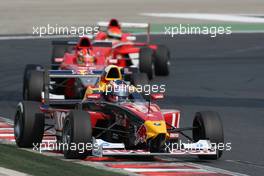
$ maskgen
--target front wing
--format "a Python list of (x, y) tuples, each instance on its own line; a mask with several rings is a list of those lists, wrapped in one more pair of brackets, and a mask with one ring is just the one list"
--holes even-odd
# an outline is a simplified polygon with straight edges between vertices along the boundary
[[(152, 153), (146, 150), (127, 150), (125, 149), (123, 144), (122, 143), (118, 144), (114, 143), (110, 143), (100, 140), (101, 141), (97, 144), (98, 148), (92, 150), (92, 155), (100, 157), (107, 156), (161, 156), (182, 155), (213, 155), (217, 154), (215, 149), (208, 140), (199, 140), (198, 142), (190, 144), (191, 143), (182, 143), (183, 147), (180, 149), (171, 149), (169, 152), (165, 153)], [(93, 142), (98, 142), (94, 138)], [(199, 146), (199, 148), (196, 147)]]

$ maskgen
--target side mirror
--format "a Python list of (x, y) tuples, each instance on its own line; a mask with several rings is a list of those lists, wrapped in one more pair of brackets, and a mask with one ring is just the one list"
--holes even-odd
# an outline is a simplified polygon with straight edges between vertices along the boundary
[(164, 94), (162, 93), (154, 93), (156, 94), (151, 94), (150, 97), (152, 100), (156, 100), (163, 99), (164, 98)]
[(101, 97), (101, 94), (90, 94), (86, 95), (87, 100), (88, 99), (97, 100), (101, 99), (102, 95)]

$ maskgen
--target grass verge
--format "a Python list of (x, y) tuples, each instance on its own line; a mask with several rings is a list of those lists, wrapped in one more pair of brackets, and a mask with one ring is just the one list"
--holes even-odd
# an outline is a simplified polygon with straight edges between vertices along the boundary
[(63, 161), (54, 157), (50, 157), (35, 153), (19, 149), (15, 146), (12, 145), (0, 144), (0, 166), (22, 172), (32, 175), (43, 176), (70, 176), (77, 175), (84, 176), (82, 175), (103, 176), (117, 176), (122, 174), (120, 174), (96, 169), (92, 167), (86, 166), (71, 162)]

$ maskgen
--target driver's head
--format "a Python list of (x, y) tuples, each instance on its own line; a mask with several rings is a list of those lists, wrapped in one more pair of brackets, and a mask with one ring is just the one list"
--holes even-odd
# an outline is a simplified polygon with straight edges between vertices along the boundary
[(107, 34), (108, 38), (113, 39), (115, 39), (120, 40), (122, 36), (122, 32), (120, 28), (121, 27), (115, 26), (109, 26), (107, 30)]
[(94, 63), (95, 59), (94, 60), (94, 56), (91, 55), (91, 50), (88, 48), (79, 48), (79, 50), (77, 52), (77, 64), (80, 65), (85, 65)]
[(127, 99), (129, 95), (129, 89), (128, 85), (123, 81), (121, 80), (118, 80), (110, 82), (109, 87), (108, 85), (107, 96), (107, 100), (111, 102), (121, 102), (127, 100)]

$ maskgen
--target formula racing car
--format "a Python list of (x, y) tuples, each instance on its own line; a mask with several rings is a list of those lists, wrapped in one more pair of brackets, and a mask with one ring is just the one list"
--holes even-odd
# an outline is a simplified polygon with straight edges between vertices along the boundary
[[(147, 73), (149, 79), (152, 79), (154, 75), (158, 75), (165, 76), (169, 75), (170, 54), (169, 50), (165, 45), (150, 44), (150, 24), (144, 23), (120, 23), (115, 19), (111, 19), (110, 22), (98, 22), (97, 24), (99, 27), (100, 32), (95, 36), (95, 41), (108, 41), (112, 42), (112, 47), (108, 56), (108, 62), (111, 64), (115, 64), (121, 67), (138, 68), (142, 72)], [(146, 29), (147, 41), (145, 42), (140, 42), (136, 41), (136, 36), (131, 33), (122, 31), (130, 28), (142, 29)]]
[[(167, 47), (163, 45), (153, 44), (150, 43), (150, 25), (146, 23), (120, 23), (115, 19), (113, 19), (108, 22), (97, 22), (100, 32), (94, 36), (90, 36), (88, 37), (94, 40), (91, 43), (93, 52), (95, 55), (97, 64), (116, 65), (127, 69), (133, 72), (138, 71), (146, 73), (149, 79), (152, 79), (154, 75), (166, 76), (169, 75), (170, 53)], [(56, 69), (63, 60), (65, 53), (70, 53), (75, 50), (74, 46), (77, 43), (72, 41), (67, 42), (63, 41), (53, 41), (53, 45), (52, 52), (51, 62), (53, 66), (52, 69)], [(123, 29), (132, 28), (147, 29), (147, 41), (141, 42), (136, 41), (136, 36), (129, 33), (122, 32)]]
[[(82, 99), (61, 99), (49, 96), (49, 79), (69, 76), (67, 77), (85, 77), (90, 75), (82, 75), (78, 74), (66, 75), (62, 72), (57, 72), (45, 70), (45, 83), (44, 95), (41, 102), (31, 101), (23, 101), (18, 104), (15, 119), (14, 129), (16, 142), (19, 147), (31, 147), (42, 142), (44, 131), (52, 129), (56, 131), (52, 134), (57, 137), (57, 142), (67, 147), (62, 148), (65, 158), (84, 158), (91, 155), (100, 156), (131, 155), (177, 155), (188, 154), (197, 155), (203, 159), (219, 159), (224, 151), (218, 149), (216, 146), (224, 142), (223, 127), (218, 113), (210, 111), (197, 112), (193, 121), (193, 125), (189, 127), (180, 127), (180, 110), (163, 110), (157, 105), (153, 101), (164, 98), (162, 93), (152, 93), (147, 100), (142, 97), (142, 93), (127, 83), (122, 80), (112, 80), (109, 84), (106, 89), (97, 91), (87, 91)], [(76, 146), (89, 145), (89, 149), (81, 150)], [(192, 138), (185, 133), (186, 130), (192, 130)], [(181, 136), (186, 138), (188, 142), (182, 143)], [(47, 125), (47, 121), (52, 122)], [(74, 148), (70, 147), (75, 144)]]

